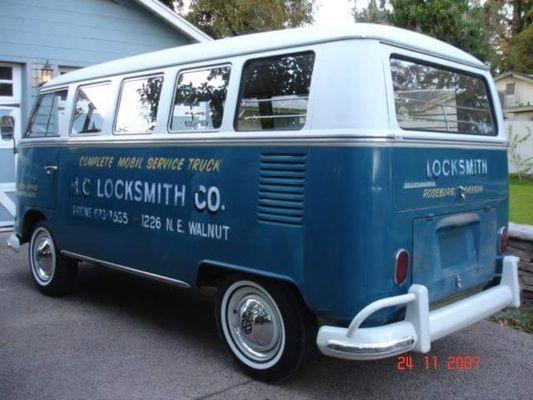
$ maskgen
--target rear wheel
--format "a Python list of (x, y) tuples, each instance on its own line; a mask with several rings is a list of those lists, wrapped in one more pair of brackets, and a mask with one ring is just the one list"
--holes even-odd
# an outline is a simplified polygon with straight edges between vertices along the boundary
[(36, 223), (33, 228), (29, 245), (29, 263), (34, 282), (40, 291), (51, 296), (56, 296), (64, 294), (71, 290), (75, 283), (77, 272), (77, 263), (73, 260), (67, 258), (61, 255), (56, 245), (48, 222), (43, 220)]
[(218, 290), (216, 315), (219, 332), (232, 356), (246, 373), (256, 379), (264, 381), (282, 381), (294, 374), (314, 348), (316, 336), (316, 322), (301, 300), (291, 288), (284, 284), (267, 280), (238, 276), (233, 276)]

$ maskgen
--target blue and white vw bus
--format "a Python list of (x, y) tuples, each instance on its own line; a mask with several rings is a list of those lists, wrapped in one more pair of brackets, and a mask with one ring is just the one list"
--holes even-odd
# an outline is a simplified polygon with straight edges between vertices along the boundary
[(275, 382), (291, 376), (317, 347), (325, 355), (353, 360), (379, 359), (411, 351), (428, 352), (432, 342), (510, 306), (520, 306), (516, 259), (507, 255), (508, 193), (507, 144), (497, 92), (485, 64), (446, 43), (415, 33), (386, 26), (359, 24), (350, 28), (321, 30), (311, 28), (265, 33), (170, 49), (98, 65), (61, 76), (42, 87), (18, 151), (16, 228), (8, 243), (14, 250), (29, 242), (29, 266), (37, 288), (48, 295), (64, 294), (74, 285), (78, 261), (87, 261), (195, 290), (205, 286), (217, 286), (216, 314), (219, 333), (236, 362), (253, 378)]

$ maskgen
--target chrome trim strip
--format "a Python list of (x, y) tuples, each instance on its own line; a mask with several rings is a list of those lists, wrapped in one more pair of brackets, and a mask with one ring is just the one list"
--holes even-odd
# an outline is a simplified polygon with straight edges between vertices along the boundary
[(171, 284), (182, 287), (187, 288), (191, 288), (191, 285), (183, 281), (167, 277), (144, 271), (122, 265), (105, 261), (91, 257), (86, 256), (76, 253), (65, 250), (61, 250), (61, 254), (70, 257), (75, 258), (79, 260), (98, 264), (103, 266), (122, 271), (130, 273), (136, 275), (149, 278), (158, 281)]
[(353, 354), (368, 354), (384, 356), (388, 356), (409, 351), (414, 348), (415, 342), (415, 338), (411, 336), (398, 339), (392, 339), (388, 341), (365, 344), (356, 344), (335, 340), (328, 340), (327, 347), (333, 350)]
[(64, 138), (59, 138), (43, 140), (29, 139), (19, 141), (18, 145), (23, 148), (30, 147), (48, 147), (52, 146), (71, 147), (135, 147), (139, 146), (156, 147), (182, 147), (231, 146), (245, 147), (264, 146), (281, 146), (360, 147), (404, 147), (437, 148), (486, 149), (507, 150), (508, 142), (449, 141), (445, 140), (434, 140), (404, 139), (400, 141), (385, 137), (346, 137), (318, 136), (312, 137), (302, 137), (252, 138), (248, 137), (236, 138), (205, 138), (201, 139), (169, 138), (125, 138), (109, 137), (109, 139), (100, 138), (93, 140), (75, 140)]

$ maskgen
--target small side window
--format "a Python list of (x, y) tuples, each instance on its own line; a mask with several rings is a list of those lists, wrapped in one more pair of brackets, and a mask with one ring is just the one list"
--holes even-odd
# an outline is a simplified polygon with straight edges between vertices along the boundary
[(301, 53), (258, 59), (248, 61), (244, 67), (241, 85), (241, 90), (235, 129), (241, 131), (266, 130), (297, 130), (302, 129), (306, 122), (308, 101), (315, 56), (312, 52)]
[(218, 67), (208, 69), (184, 72), (179, 74), (177, 83), (170, 129), (173, 131), (198, 131), (215, 129), (219, 129), (222, 123), (224, 109), (227, 92), (227, 88), (230, 76), (230, 67)]
[(79, 87), (76, 100), (71, 130), (72, 134), (96, 134), (101, 132), (105, 121), (109, 116), (112, 108), (111, 85), (107, 83), (102, 84)]
[(58, 136), (61, 132), (65, 132), (68, 128), (68, 118), (66, 114), (66, 101), (69, 90), (60, 90), (55, 92), (43, 93), (38, 97), (36, 106), (32, 115), (26, 137), (43, 137)]
[(115, 134), (131, 134), (150, 133), (155, 129), (160, 97), (163, 81), (163, 76), (153, 76), (140, 78), (128, 79), (123, 82), (115, 126)]

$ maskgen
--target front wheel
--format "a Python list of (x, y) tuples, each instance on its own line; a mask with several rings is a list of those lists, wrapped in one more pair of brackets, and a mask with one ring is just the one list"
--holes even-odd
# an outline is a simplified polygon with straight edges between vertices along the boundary
[(49, 224), (44, 220), (38, 222), (33, 228), (29, 245), (29, 263), (34, 282), (40, 291), (51, 296), (57, 296), (62, 295), (71, 290), (75, 283), (77, 272), (77, 266), (76, 262), (63, 256), (59, 251), (54, 240)]
[(227, 280), (218, 291), (216, 312), (218, 329), (231, 354), (245, 373), (256, 379), (269, 382), (283, 381), (293, 375), (313, 350), (316, 337), (316, 321), (296, 294), (288, 285), (268, 280), (235, 276)]

